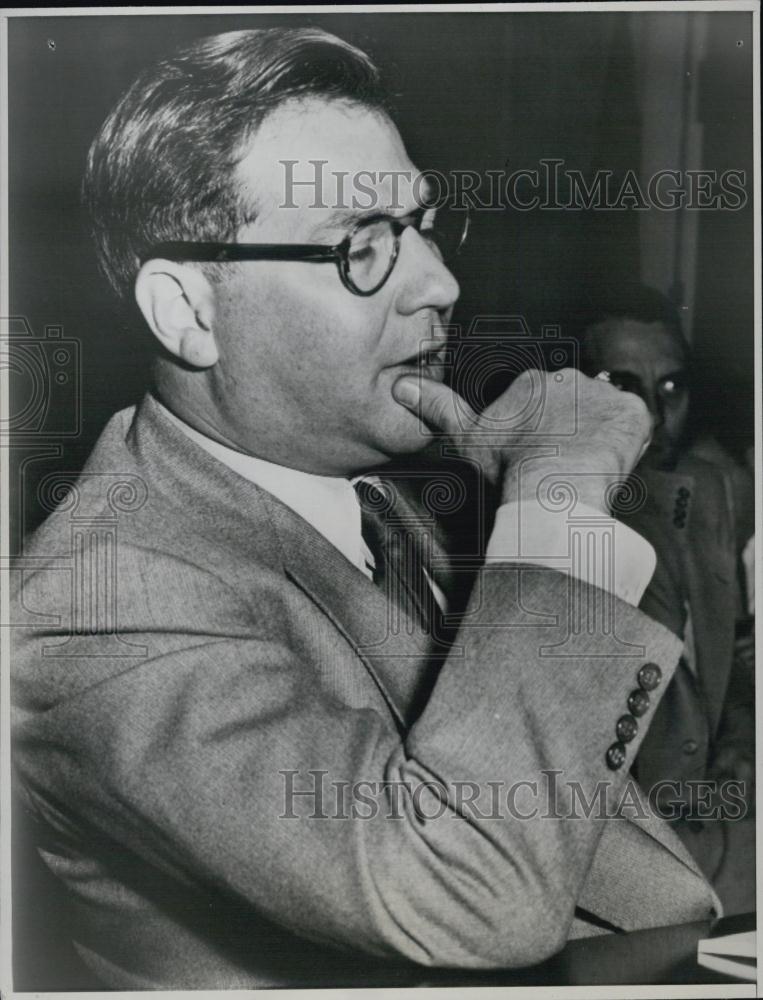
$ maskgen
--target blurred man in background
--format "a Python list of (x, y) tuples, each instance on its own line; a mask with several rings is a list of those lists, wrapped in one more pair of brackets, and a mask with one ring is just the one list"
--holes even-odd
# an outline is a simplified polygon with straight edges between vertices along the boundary
[[(752, 475), (709, 435), (693, 436), (691, 420), (691, 355), (676, 307), (660, 293), (643, 285), (615, 285), (587, 303), (583, 322), (582, 364), (590, 375), (606, 369), (614, 386), (642, 397), (654, 419), (651, 444), (634, 472), (645, 488), (642, 506), (619, 515), (653, 544), (658, 554), (657, 568), (640, 606), (685, 641), (680, 664), (638, 755), (634, 770), (645, 790), (662, 781), (742, 780), (750, 816), (754, 805), (754, 648), (742, 554), (753, 532), (754, 498)], [(754, 823), (707, 820), (691, 813), (686, 802), (675, 827), (721, 894), (728, 914), (754, 909)]]

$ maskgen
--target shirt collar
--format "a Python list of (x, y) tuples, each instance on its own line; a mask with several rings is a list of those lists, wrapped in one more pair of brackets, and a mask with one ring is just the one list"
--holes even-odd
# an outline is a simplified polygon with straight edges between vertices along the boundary
[(366, 575), (370, 577), (373, 560), (362, 537), (360, 508), (352, 483), (345, 478), (321, 476), (273, 463), (232, 449), (204, 435), (158, 403), (165, 415), (189, 437), (208, 453), (244, 478), (269, 492), (310, 524)]

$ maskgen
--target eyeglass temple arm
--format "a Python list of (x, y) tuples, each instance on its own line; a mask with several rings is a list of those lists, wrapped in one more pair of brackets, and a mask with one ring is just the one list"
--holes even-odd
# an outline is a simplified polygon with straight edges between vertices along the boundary
[(262, 260), (285, 261), (325, 261), (342, 259), (342, 244), (335, 246), (323, 246), (311, 244), (233, 244), (209, 242), (186, 242), (178, 241), (158, 244), (152, 247), (141, 259), (143, 263), (151, 259), (163, 258), (176, 261), (197, 262), (224, 262)]

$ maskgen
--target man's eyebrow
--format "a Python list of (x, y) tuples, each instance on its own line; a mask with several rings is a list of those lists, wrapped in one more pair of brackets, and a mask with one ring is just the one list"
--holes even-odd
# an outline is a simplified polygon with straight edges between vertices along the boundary
[(384, 214), (376, 210), (357, 210), (339, 209), (334, 211), (313, 230), (313, 235), (317, 235), (332, 230), (343, 228), (349, 228), (361, 221), (365, 219), (373, 218)]

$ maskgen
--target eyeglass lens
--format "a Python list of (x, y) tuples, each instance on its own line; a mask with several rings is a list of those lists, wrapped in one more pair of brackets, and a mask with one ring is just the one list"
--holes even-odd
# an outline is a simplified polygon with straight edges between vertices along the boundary
[(391, 269), (395, 258), (395, 235), (392, 222), (388, 219), (380, 219), (358, 228), (352, 236), (348, 253), (348, 277), (358, 289), (365, 292), (373, 290), (383, 282)]
[[(399, 221), (388, 218), (380, 218), (359, 227), (352, 236), (348, 253), (348, 277), (359, 290), (365, 292), (375, 289), (385, 280), (394, 265), (396, 254), (396, 232), (400, 227)], [(417, 213), (408, 224), (414, 226), (436, 254), (444, 261), (451, 259), (458, 251), (465, 237), (466, 213), (443, 206), (433, 212)]]

